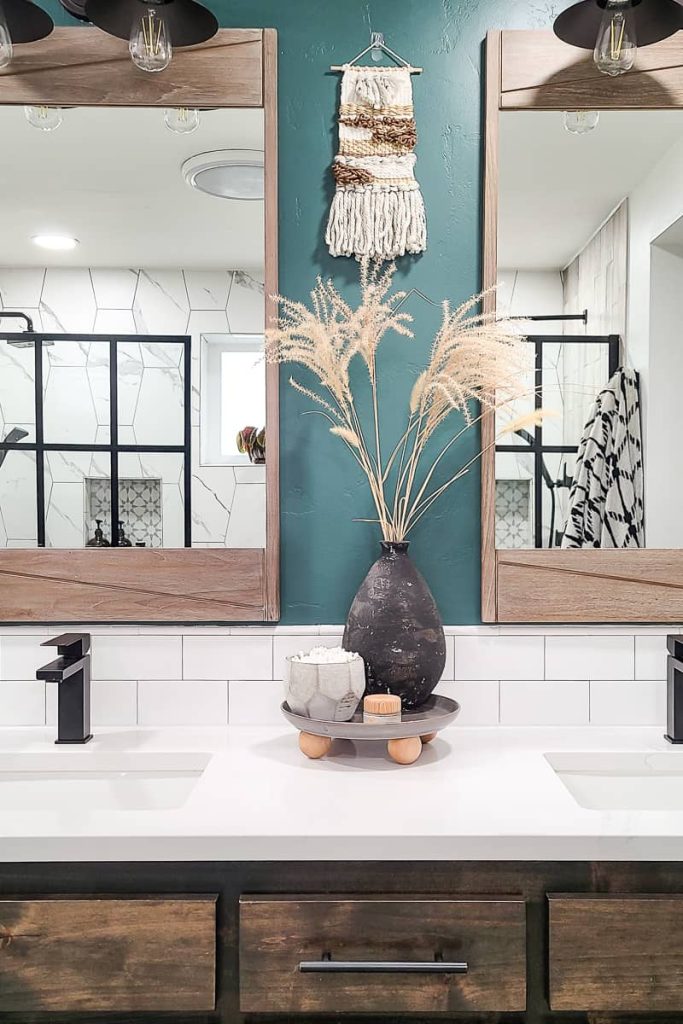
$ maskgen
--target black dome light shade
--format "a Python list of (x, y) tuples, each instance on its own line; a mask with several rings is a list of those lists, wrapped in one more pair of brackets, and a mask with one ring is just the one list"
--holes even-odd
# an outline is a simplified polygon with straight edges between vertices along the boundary
[(213, 37), (218, 29), (218, 21), (208, 9), (193, 0), (111, 0), (86, 0), (85, 12), (89, 20), (100, 29), (113, 36), (124, 39), (129, 39), (132, 25), (135, 19), (140, 17), (140, 9), (146, 7), (161, 12), (168, 25), (173, 46), (178, 47), (199, 44)]
[(51, 17), (37, 5), (27, 0), (3, 0), (0, 4), (0, 10), (4, 12), (5, 18), (13, 43), (24, 43), (33, 42), (47, 37), (54, 30), (54, 24)]
[[(636, 29), (638, 45), (645, 46), (661, 41), (671, 36), (683, 28), (683, 7), (675, 0), (631, 0), (630, 5)], [(573, 46), (589, 50), (594, 49), (608, 0), (582, 0), (560, 14), (553, 25), (554, 32), (561, 40)]]

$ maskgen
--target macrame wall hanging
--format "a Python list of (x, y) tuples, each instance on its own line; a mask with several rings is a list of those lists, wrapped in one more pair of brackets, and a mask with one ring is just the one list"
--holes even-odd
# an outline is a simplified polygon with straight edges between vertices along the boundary
[[(425, 251), (427, 238), (426, 216), (420, 188), (414, 173), (416, 158), (413, 152), (417, 139), (413, 108), (411, 75), (422, 70), (406, 64), (396, 67), (376, 67), (356, 66), (351, 62), (331, 69), (343, 72), (339, 116), (339, 151), (332, 168), (337, 186), (330, 211), (325, 241), (332, 256), (350, 256), (389, 260), (405, 254)], [(395, 59), (403, 61), (381, 41), (378, 46)], [(354, 62), (371, 50), (372, 45), (356, 57)]]

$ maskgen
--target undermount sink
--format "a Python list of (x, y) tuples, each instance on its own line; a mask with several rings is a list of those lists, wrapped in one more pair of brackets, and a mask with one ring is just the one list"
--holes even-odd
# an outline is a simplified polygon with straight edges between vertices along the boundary
[(97, 810), (116, 811), (173, 809), (183, 805), (210, 761), (210, 755), (199, 753), (95, 753), (80, 750), (40, 754), (22, 753), (0, 754), (0, 811), (68, 811), (72, 813)]
[(570, 752), (546, 753), (545, 758), (577, 803), (584, 808), (597, 810), (656, 811), (683, 811), (683, 749), (679, 751), (642, 753)]

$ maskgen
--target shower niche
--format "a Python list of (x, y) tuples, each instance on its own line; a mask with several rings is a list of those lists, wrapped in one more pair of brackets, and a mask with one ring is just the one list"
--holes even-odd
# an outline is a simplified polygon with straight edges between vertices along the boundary
[(4, 336), (0, 341), (0, 544), (4, 547), (73, 548), (86, 547), (191, 547), (191, 508), (190, 337), (181, 336), (122, 335), (118, 336), (26, 333)]

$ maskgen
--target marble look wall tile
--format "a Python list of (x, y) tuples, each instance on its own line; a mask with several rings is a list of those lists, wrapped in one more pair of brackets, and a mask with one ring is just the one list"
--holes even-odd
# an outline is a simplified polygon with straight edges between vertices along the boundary
[(135, 320), (133, 314), (132, 309), (121, 310), (115, 309), (100, 309), (97, 310), (94, 327), (94, 332), (100, 334), (135, 334), (137, 331)]
[(12, 309), (30, 307), (37, 308), (40, 302), (45, 274), (44, 268), (23, 268), (19, 269), (7, 268), (0, 268), (0, 300), (4, 308)]
[[(32, 349), (17, 348), (0, 341), (0, 413), (4, 425), (35, 422), (35, 368), (34, 353)], [(36, 439), (34, 433), (32, 439)]]
[(234, 473), (231, 467), (193, 467), (192, 489), (193, 542), (218, 543), (224, 545), (230, 514), (234, 499), (235, 485)]
[(262, 275), (240, 271), (235, 271), (233, 275), (233, 282), (228, 302), (227, 311), (230, 328), (233, 333), (261, 333), (265, 326), (265, 288)]
[(117, 310), (130, 312), (133, 306), (138, 280), (138, 271), (131, 269), (92, 268), (90, 272), (97, 306), (100, 311), (112, 311)]
[(34, 453), (15, 450), (8, 453), (0, 472), (0, 514), (7, 539), (5, 547), (35, 547), (37, 542), (36, 505), (36, 465)]
[(226, 536), (226, 546), (249, 548), (264, 546), (264, 542), (266, 526), (266, 486), (237, 484)]
[(224, 311), (227, 305), (230, 288), (232, 281), (232, 274), (227, 271), (211, 271), (205, 270), (199, 271), (185, 270), (184, 274), (190, 306), (193, 311), (216, 310)]
[(40, 305), (46, 330), (52, 330), (75, 333), (87, 333), (93, 331), (96, 311), (96, 305), (90, 273), (87, 268), (47, 268)]
[(185, 335), (189, 313), (189, 303), (183, 275), (181, 270), (141, 270), (134, 302), (133, 309), (137, 329), (140, 333)]
[(83, 483), (52, 483), (46, 503), (46, 542), (48, 547), (66, 549), (83, 547), (85, 542), (85, 495)]
[(167, 369), (144, 367), (133, 423), (138, 444), (163, 444), (182, 445), (184, 436), (183, 389), (182, 377), (178, 369)]
[[(85, 367), (52, 367), (45, 387), (44, 404), (44, 416), (45, 440), (51, 443), (95, 443), (98, 423)], [(74, 395), (79, 395), (79, 402), (74, 401)]]

